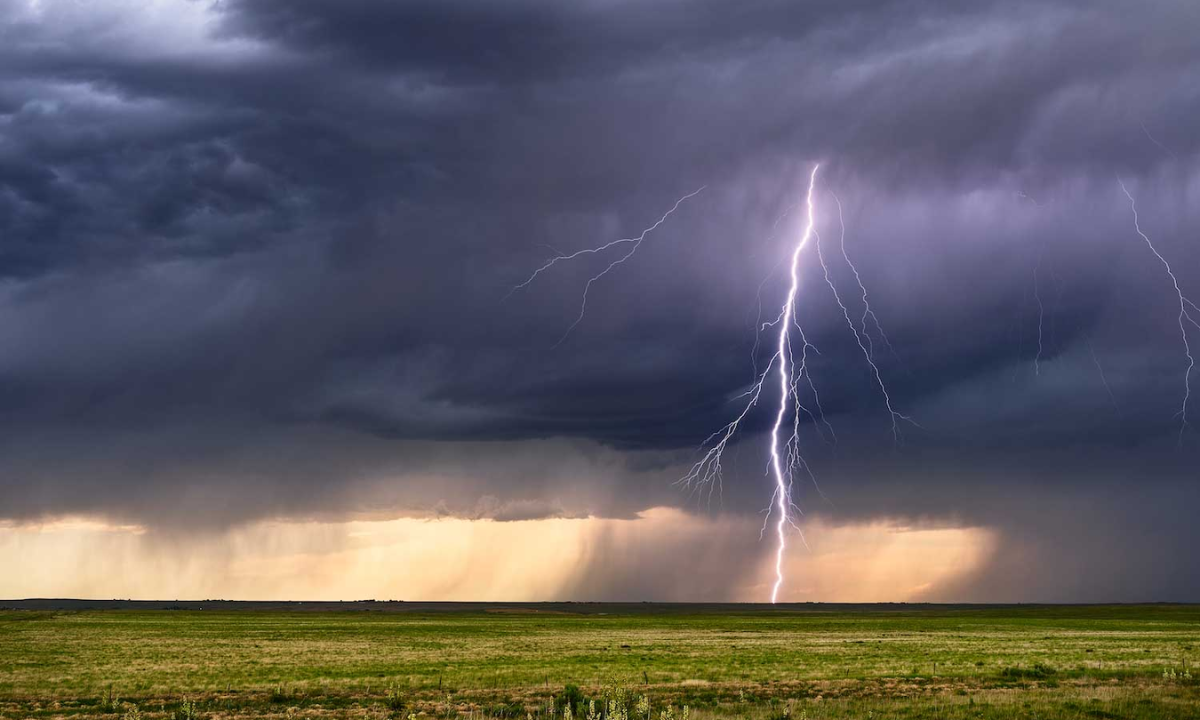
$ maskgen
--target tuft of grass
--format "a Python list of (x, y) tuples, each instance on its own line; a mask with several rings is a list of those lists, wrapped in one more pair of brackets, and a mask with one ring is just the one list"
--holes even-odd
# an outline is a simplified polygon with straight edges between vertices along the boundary
[(488, 715), (499, 720), (510, 720), (523, 718), (526, 713), (525, 706), (519, 702), (504, 702), (502, 703), (496, 703), (490, 706), (487, 711)]
[(1006, 667), (1001, 670), (1001, 676), (1007, 679), (1046, 679), (1052, 677), (1058, 673), (1057, 669), (1052, 666), (1039, 662), (1027, 667)]
[(102, 712), (111, 713), (119, 712), (123, 706), (119, 697), (115, 691), (113, 686), (109, 685), (106, 692), (101, 698), (98, 705)]
[(569, 684), (564, 687), (563, 691), (556, 699), (556, 704), (560, 707), (564, 708), (564, 712), (568, 712), (577, 717), (584, 716), (586, 711), (587, 699), (579, 687), (574, 684)]
[(792, 709), (791, 704), (785, 701), (777, 704), (773, 702), (770, 705), (770, 710), (768, 716), (768, 720), (791, 720), (792, 716)]

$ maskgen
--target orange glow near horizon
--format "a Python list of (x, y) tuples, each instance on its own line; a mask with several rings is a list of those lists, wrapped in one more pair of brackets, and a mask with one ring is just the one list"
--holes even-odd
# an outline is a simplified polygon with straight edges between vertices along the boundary
[[(0, 576), (0, 598), (59, 597), (162, 599), (451, 600), (509, 601), (586, 600), (765, 601), (775, 572), (769, 546), (758, 543), (757, 518), (695, 516), (670, 508), (653, 508), (632, 519), (549, 519), (509, 522), (457, 519), (412, 519), (333, 522), (262, 521), (217, 533), (190, 536), (164, 535), (135, 526), (118, 526), (88, 519), (65, 519), (38, 524), (0, 526), (0, 565), (10, 570)], [(937, 588), (981, 567), (993, 550), (993, 534), (981, 528), (912, 528), (881, 522), (837, 526), (811, 519), (805, 527), (811, 550), (798, 544), (789, 550), (782, 601), (896, 601), (938, 599)]]

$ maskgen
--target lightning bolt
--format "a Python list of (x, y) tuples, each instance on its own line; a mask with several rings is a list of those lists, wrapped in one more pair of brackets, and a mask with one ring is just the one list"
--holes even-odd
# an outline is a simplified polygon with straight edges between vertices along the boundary
[[(773, 519), (777, 543), (775, 551), (775, 578), (771, 592), (771, 602), (776, 603), (784, 580), (783, 562), (787, 547), (788, 526), (795, 529), (806, 546), (803, 533), (792, 517), (803, 512), (791, 499), (795, 471), (805, 472), (820, 494), (815, 475), (802, 454), (800, 436), (802, 419), (809, 417), (823, 439), (826, 428), (835, 442), (837, 438), (822, 409), (818, 391), (809, 369), (810, 353), (819, 354), (795, 316), (801, 255), (812, 237), (828, 284), (886, 402), (894, 439), (899, 440), (899, 422), (904, 421), (917, 425), (910, 417), (897, 411), (876, 363), (868, 321), (888, 349), (892, 347), (871, 305), (862, 279), (845, 248), (845, 226), (838, 198), (842, 256), (854, 275), (864, 310), (856, 325), (840, 295), (823, 256), (816, 227), (815, 192), (819, 163), (811, 169), (804, 205), (807, 213), (801, 236), (792, 249), (788, 266), (789, 287), (786, 298), (774, 320), (760, 324), (764, 281), (759, 287), (757, 297), (759, 310), (752, 361), (755, 370), (750, 386), (731, 400), (743, 402), (734, 418), (700, 443), (701, 456), (676, 483), (697, 493), (707, 489), (709, 500), (721, 489), (724, 455), (748, 417), (758, 405), (769, 382), (777, 382), (779, 398), (771, 428), (767, 474), (772, 478), (773, 490), (763, 525), (762, 536)], [(593, 283), (634, 255), (648, 234), (668, 219), (684, 202), (706, 188), (701, 188), (679, 199), (659, 220), (636, 237), (624, 238), (568, 254), (560, 253), (543, 264), (523, 282), (513, 287), (509, 295), (522, 289), (558, 263), (624, 246), (624, 251), (585, 284), (578, 316), (558, 344), (581, 322), (586, 312), (588, 293)], [(774, 352), (760, 371), (756, 363), (762, 332), (770, 328), (777, 332)], [(801, 397), (801, 382), (808, 387), (815, 410), (810, 408)], [(799, 203), (784, 211), (789, 214)], [(783, 220), (779, 217), (772, 229)]]
[[(800, 255), (809, 238), (814, 235), (815, 214), (812, 196), (819, 164), (815, 164), (811, 173), (806, 201), (807, 217), (804, 231), (792, 254), (789, 270), (790, 274), (790, 285), (783, 309), (776, 355), (778, 359), (778, 374), (781, 397), (770, 435), (771, 442), (770, 451), (771, 468), (776, 487), (774, 491), (777, 512), (776, 531), (778, 542), (775, 561), (775, 582), (772, 588), (771, 603), (775, 603), (784, 579), (782, 566), (786, 545), (786, 526), (789, 520), (791, 477), (786, 482), (779, 447), (779, 432), (787, 414), (789, 394), (794, 388), (787, 367), (790, 331), (793, 321), (795, 300), (798, 290), (798, 267)], [(804, 338), (804, 349), (808, 348), (808, 341)], [(794, 433), (793, 438), (798, 439)]]
[[(723, 454), (738, 432), (742, 424), (761, 399), (764, 387), (773, 377), (778, 383), (779, 399), (770, 433), (768, 472), (774, 486), (763, 527), (763, 536), (772, 518), (777, 542), (775, 552), (775, 578), (771, 592), (771, 602), (776, 603), (784, 580), (783, 561), (787, 546), (787, 527), (792, 526), (806, 545), (803, 533), (793, 520), (793, 513), (803, 514), (792, 500), (793, 474), (798, 468), (811, 479), (819, 492), (815, 477), (803, 456), (800, 446), (800, 425), (802, 417), (809, 416), (823, 437), (822, 424), (832, 430), (821, 409), (819, 395), (808, 367), (809, 352), (819, 353), (809, 340), (795, 314), (799, 285), (799, 265), (802, 253), (812, 238), (827, 282), (884, 398), (892, 423), (893, 437), (898, 440), (900, 421), (916, 423), (908, 416), (896, 411), (874, 357), (868, 322), (873, 324), (882, 342), (890, 349), (891, 345), (872, 307), (860, 274), (845, 249), (845, 228), (840, 201), (834, 196), (839, 209), (842, 255), (855, 277), (864, 309), (856, 326), (836, 286), (823, 255), (820, 236), (816, 231), (815, 186), (819, 164), (811, 170), (805, 202), (807, 214), (803, 231), (792, 251), (788, 267), (790, 284), (785, 300), (775, 320), (761, 325), (758, 331), (774, 328), (778, 331), (775, 351), (749, 388), (735, 399), (745, 398), (746, 402), (733, 420), (707, 438), (701, 446), (703, 454), (678, 483), (688, 487), (720, 487)], [(809, 387), (816, 410), (815, 414), (804, 403), (799, 392), (801, 381)], [(790, 414), (790, 435), (782, 437)], [(761, 284), (757, 297), (761, 308)], [(755, 350), (760, 339), (756, 333)]]
[(1181, 419), (1179, 434), (1179, 441), (1182, 445), (1184, 434), (1189, 426), (1187, 414), (1191, 390), (1191, 376), (1196, 364), (1190, 344), (1187, 327), (1187, 323), (1200, 330), (1200, 324), (1193, 313), (1197, 312), (1197, 306), (1183, 294), (1177, 278), (1170, 264), (1156, 248), (1151, 240), (1140, 227), (1136, 201), (1118, 176), (1118, 183), (1122, 191), (1128, 199), (1133, 216), (1135, 230), (1164, 268), (1173, 286), (1179, 305), (1179, 312), (1177, 319), (1185, 356), (1188, 362), (1184, 375), (1184, 393), (1180, 409), (1175, 415)]
[[(776, 319), (759, 327), (759, 331), (772, 327), (778, 329), (776, 350), (748, 390), (737, 397), (748, 399), (736, 417), (722, 428), (708, 437), (701, 446), (708, 448), (679, 483), (689, 487), (720, 487), (723, 453), (736, 435), (742, 423), (757, 404), (773, 370), (776, 374), (780, 395), (770, 435), (768, 472), (775, 484), (763, 529), (774, 514), (777, 543), (775, 558), (775, 581), (772, 588), (771, 601), (775, 603), (784, 579), (783, 567), (788, 525), (800, 530), (791, 519), (793, 509), (799, 510), (791, 501), (792, 469), (798, 466), (808, 469), (799, 451), (799, 417), (805, 414), (815, 417), (802, 403), (796, 390), (800, 378), (810, 378), (807, 366), (808, 352), (814, 349), (796, 319), (794, 309), (799, 287), (799, 262), (802, 251), (814, 234), (815, 212), (813, 196), (819, 163), (811, 171), (806, 199), (807, 217), (803, 234), (792, 250), (789, 268), (790, 284), (786, 299)], [(793, 416), (792, 433), (781, 448), (780, 435), (790, 411)], [(799, 359), (793, 356), (791, 331), (794, 326), (800, 337), (801, 347)]]
[(702, 187), (682, 197), (654, 223), (645, 229), (637, 236), (614, 240), (596, 247), (587, 248), (568, 254), (560, 253), (535, 270), (526, 280), (510, 289), (504, 300), (506, 300), (516, 292), (529, 286), (541, 274), (561, 262), (572, 260), (587, 255), (598, 254), (615, 247), (628, 245), (624, 253), (607, 265), (603, 270), (589, 278), (583, 291), (578, 315), (553, 347), (558, 347), (582, 321), (586, 313), (589, 292), (593, 284), (617, 266), (622, 264), (635, 254), (649, 234), (660, 226), (687, 200), (701, 193), (707, 186)]

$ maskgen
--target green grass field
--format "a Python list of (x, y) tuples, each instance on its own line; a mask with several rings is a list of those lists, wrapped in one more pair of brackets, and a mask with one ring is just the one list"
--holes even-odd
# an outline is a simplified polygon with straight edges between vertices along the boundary
[(848, 609), (817, 605), (789, 610), (639, 606), (572, 606), (555, 605), (388, 612), (97, 610), (93, 611), (0, 611), (0, 717), (220, 718), (233, 717), (439, 717), (564, 719), (564, 703), (575, 720), (587, 720), (588, 699), (600, 699), (594, 715), (608, 720), (677, 720), (714, 718), (765, 720), (838, 718), (1200, 718), (1200, 680), (1190, 670), (1200, 664), (1200, 606), (970, 608), (887, 606)]

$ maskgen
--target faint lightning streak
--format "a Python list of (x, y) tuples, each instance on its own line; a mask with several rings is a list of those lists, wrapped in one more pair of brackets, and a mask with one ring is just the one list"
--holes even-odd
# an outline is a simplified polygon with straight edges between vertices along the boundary
[(1104, 370), (1096, 354), (1090, 337), (1087, 337), (1086, 342), (1091, 359), (1099, 374), (1100, 379), (1104, 387), (1115, 410), (1120, 414), (1120, 407), (1113, 391), (1108, 381)]
[(1140, 126), (1146, 137), (1155, 145), (1173, 158), (1177, 158), (1176, 154), (1169, 148), (1162, 143), (1150, 133), (1150, 132), (1143, 121)]
[(867, 324), (867, 318), (871, 319), (883, 343), (894, 357), (898, 357), (877, 316), (869, 304), (868, 293), (857, 268), (850, 258), (846, 249), (845, 240), (845, 227), (842, 204), (836, 194), (831, 193), (837, 207), (840, 230), (840, 247), (842, 256), (854, 275), (860, 294), (864, 310), (860, 320), (861, 331), (867, 338), (868, 348), (873, 358), (873, 344), (868, 333)]
[(1038, 308), (1038, 349), (1034, 361), (1035, 374), (1040, 376), (1040, 363), (1044, 350), (1043, 336), (1044, 334), (1044, 321), (1045, 309), (1040, 293), (1040, 284), (1039, 280), (1040, 270), (1043, 259), (1045, 247), (1044, 242), (1039, 252), (1038, 259), (1034, 269), (1034, 295)]
[(847, 324), (854, 336), (863, 355), (871, 369), (877, 385), (882, 393), (891, 421), (893, 438), (898, 443), (900, 438), (899, 421), (905, 421), (917, 426), (917, 424), (911, 417), (898, 412), (894, 408), (891, 398), (877, 365), (872, 358), (872, 354), (863, 338), (863, 335), (855, 325), (833, 281), (823, 254), (821, 239), (819, 233), (815, 233), (818, 259), (821, 265), (825, 281), (830, 288)]
[(1189, 314), (1188, 307), (1196, 307), (1192, 301), (1184, 296), (1177, 278), (1168, 262), (1158, 251), (1151, 240), (1141, 229), (1135, 200), (1118, 176), (1118, 182), (1123, 192), (1129, 200), (1134, 222), (1135, 230), (1163, 266), (1172, 283), (1178, 299), (1180, 311), (1177, 318), (1185, 353), (1188, 363), (1184, 376), (1184, 395), (1180, 409), (1176, 416), (1181, 418), (1181, 425), (1179, 433), (1179, 442), (1182, 443), (1184, 434), (1189, 426), (1187, 415), (1191, 389), (1191, 376), (1196, 364), (1190, 345), (1186, 323), (1199, 327), (1196, 319)]
[(609, 264), (605, 269), (590, 278), (585, 286), (582, 297), (580, 311), (577, 317), (554, 347), (561, 344), (571, 332), (582, 320), (586, 312), (588, 292), (594, 283), (614, 268), (629, 259), (638, 249), (648, 234), (660, 226), (687, 200), (701, 193), (707, 186), (702, 187), (682, 197), (653, 224), (645, 229), (636, 237), (618, 239), (593, 248), (587, 248), (568, 254), (560, 254), (552, 258), (537, 269), (523, 282), (511, 288), (505, 299), (517, 291), (529, 286), (540, 274), (560, 262), (574, 259), (584, 255), (597, 254), (619, 245), (631, 245), (630, 249), (623, 255)]
[(762, 309), (762, 291), (764, 287), (774, 273), (775, 269), (774, 267), (771, 272), (759, 283), (756, 293), (755, 339), (751, 349), (751, 354), (752, 377), (757, 380), (759, 376), (757, 364), (758, 362), (757, 357), (761, 341), (761, 331), (768, 326), (761, 323)]

